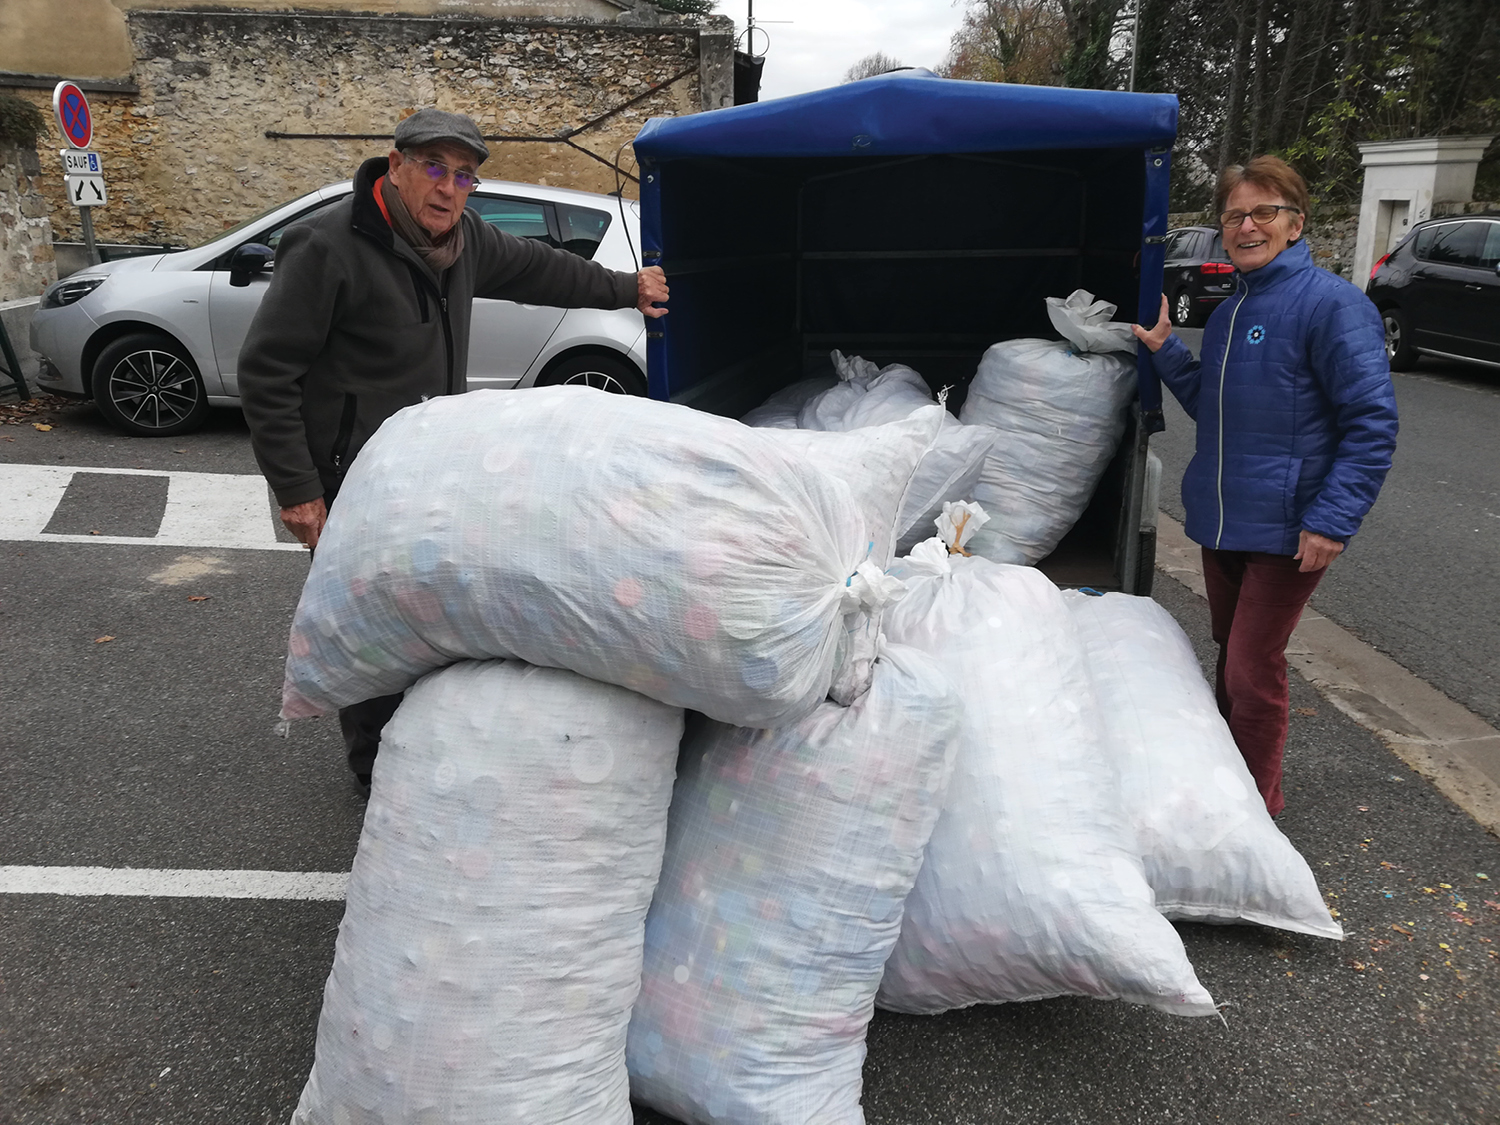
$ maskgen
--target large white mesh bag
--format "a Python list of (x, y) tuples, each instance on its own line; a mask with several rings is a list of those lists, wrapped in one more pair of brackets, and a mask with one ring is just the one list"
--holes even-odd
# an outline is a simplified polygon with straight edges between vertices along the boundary
[(847, 430), (889, 421), (935, 401), (930, 388), (920, 374), (905, 364), (891, 364), (881, 368), (860, 356), (845, 356), (835, 349), (830, 356), (840, 383), (806, 400), (798, 415), (798, 428), (818, 430)]
[(745, 414), (741, 420), (744, 424), (760, 428), (798, 429), (798, 414), (807, 401), (838, 384), (839, 380), (836, 375), (823, 375), (794, 383), (772, 394), (764, 403)]
[(693, 719), (684, 746), (670, 815), (666, 861), (648, 920), (643, 985), (632, 1016), (626, 1056), (636, 1099), (684, 1122), (773, 1125), (863, 1125), (860, 1101), (866, 1030), (883, 964), (899, 930), (902, 908), (942, 801), (962, 712), (961, 701), (933, 661), (910, 649), (885, 647), (868, 692), (847, 709), (826, 703), (797, 724), (774, 731), (751, 731)]
[(382, 426), (353, 465), (325, 529), (292, 625), (281, 713), (288, 719), (320, 714), (365, 698), (398, 692), (426, 671), (462, 659), (515, 657), (536, 665), (561, 667), (746, 726), (774, 725), (804, 715), (829, 692), (847, 614), (863, 613), (867, 588), (850, 577), (867, 557), (872, 537), (846, 485), (787, 453), (763, 431), (683, 407), (573, 386), (515, 392), (484, 391), (438, 399), (401, 411)]
[[(780, 391), (743, 419), (749, 425), (783, 429), (800, 428), (802, 432), (854, 432), (891, 423), (931, 410), (935, 403), (930, 388), (916, 371), (897, 363), (882, 369), (860, 356), (845, 357), (836, 350), (831, 354), (840, 382), (829, 387), (827, 380), (807, 380)], [(945, 502), (970, 498), (998, 434), (989, 427), (966, 425), (943, 408), (941, 429), (925, 452), (905, 492), (898, 520), (896, 551), (903, 553), (933, 532), (933, 523)]]
[(909, 586), (907, 596), (885, 613), (889, 639), (928, 651), (956, 684), (965, 701), (964, 731), (945, 807), (933, 835), (881, 987), (879, 1004), (903, 1012), (932, 1013), (979, 1003), (1031, 1000), (1067, 994), (1130, 1000), (1182, 1015), (1213, 1015), (1214, 1003), (1198, 982), (1175, 930), (1156, 910), (1119, 803), (1119, 782), (1102, 749), (1095, 703), (1078, 633), (1059, 591), (1037, 570), (954, 556), (937, 540), (928, 540), (897, 568)]
[(881, 608), (904, 591), (901, 582), (880, 572), (894, 557), (903, 506), (913, 489), (921, 486), (915, 477), (951, 415), (936, 403), (930, 403), (905, 417), (847, 432), (768, 428), (765, 436), (794, 456), (846, 483), (870, 530), (869, 559), (855, 569), (866, 610), (845, 617), (845, 634), (828, 694), (837, 703), (848, 705), (866, 690), (879, 645)]
[(1018, 339), (995, 344), (984, 353), (960, 415), (962, 422), (990, 427), (999, 432), (971, 496), (991, 515), (991, 522), (968, 544), (974, 553), (998, 562), (1031, 565), (1050, 554), (1086, 508), (1123, 435), (1127, 408), (1136, 387), (1135, 341), (1127, 325), (1108, 321), (1116, 307), (1079, 290), (1066, 299), (1047, 298), (1048, 313), (1065, 340)]
[(768, 428), (762, 437), (846, 484), (871, 533), (870, 560), (883, 567), (893, 559), (899, 534), (904, 526), (902, 513), (910, 494), (926, 487), (920, 478), (926, 458), (940, 440), (952, 416), (942, 407), (931, 401), (905, 414), (850, 431), (821, 431), (802, 429)]
[(1188, 638), (1164, 608), (1148, 598), (1112, 593), (1098, 598), (1069, 591), (1064, 595), (1080, 629), (1103, 718), (1104, 746), (1120, 767), (1124, 810), (1135, 832), (1158, 909), (1169, 918), (1209, 922), (1249, 922), (1334, 939), (1343, 938), (1342, 927), (1331, 917), (1309, 866), (1271, 819), (1206, 682)]
[(567, 672), (508, 662), (465, 662), (432, 674), (413, 687), (385, 731), (318, 1026), (315, 1062), (292, 1125), (343, 1125), (347, 1122), (563, 1125), (628, 1125), (632, 1121), (624, 1052), (630, 1008), (639, 988), (644, 917), (659, 873), (683, 711)]

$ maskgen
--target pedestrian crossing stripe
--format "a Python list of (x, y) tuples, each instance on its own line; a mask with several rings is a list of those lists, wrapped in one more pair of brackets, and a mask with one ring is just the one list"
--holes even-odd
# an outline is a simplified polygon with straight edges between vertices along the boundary
[(74, 897), (147, 897), (343, 901), (349, 878), (349, 872), (295, 872), (247, 870), (154, 869), (42, 866), (0, 866), (0, 894), (55, 895)]
[[(266, 483), (261, 476), (133, 469), (0, 463), (0, 540), (11, 541), (198, 547), (303, 552), (301, 543), (280, 541), (277, 536), (278, 523)], [(127, 536), (48, 533), (44, 532), (77, 473), (169, 478), (166, 507), (154, 536)]]

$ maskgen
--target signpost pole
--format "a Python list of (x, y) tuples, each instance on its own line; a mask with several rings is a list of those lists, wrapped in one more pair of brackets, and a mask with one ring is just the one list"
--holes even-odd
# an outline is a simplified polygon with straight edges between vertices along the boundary
[(99, 265), (101, 260), (97, 250), (91, 214), (93, 209), (89, 207), (80, 207), (79, 209), (87, 259), (90, 265)]

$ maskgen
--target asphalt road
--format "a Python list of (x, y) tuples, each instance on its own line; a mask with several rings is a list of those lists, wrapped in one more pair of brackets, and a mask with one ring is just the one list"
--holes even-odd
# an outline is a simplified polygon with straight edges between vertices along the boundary
[[(1344, 944), (1247, 927), (1179, 926), (1200, 978), (1222, 1005), (1226, 1021), (1177, 1019), (1129, 1005), (1069, 1000), (985, 1007), (929, 1019), (877, 1014), (870, 1031), (865, 1104), (871, 1125), (923, 1123), (1326, 1122), (1475, 1125), (1500, 1119), (1500, 844), (1299, 680), (1288, 752), (1288, 809), (1280, 825), (1311, 863), (1350, 937)], [(349, 786), (331, 723), (297, 723), (285, 740), (274, 731), (285, 631), (308, 564), (300, 552), (102, 542), (150, 527), (163, 499), (149, 477), (135, 489), (100, 483), (95, 473), (59, 519), (77, 541), (0, 541), (0, 865), (348, 871), (364, 808)], [(311, 1064), (315, 1028), (342, 903), (0, 893), (0, 1122), (17, 1125), (286, 1123)], [(177, 472), (253, 473), (242, 421), (226, 412), (191, 438), (146, 442), (112, 436), (87, 406), (64, 409), (48, 431), (0, 425), (0, 467), (50, 465)], [(1156, 593), (1207, 657), (1206, 607), (1183, 587), (1163, 578)]]

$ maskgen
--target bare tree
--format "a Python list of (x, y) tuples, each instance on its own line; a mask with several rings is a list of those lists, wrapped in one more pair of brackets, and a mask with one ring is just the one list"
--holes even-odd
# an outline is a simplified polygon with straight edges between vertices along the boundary
[(1124, 0), (1058, 0), (1068, 28), (1070, 43), (1063, 65), (1066, 85), (1077, 88), (1103, 89), (1110, 88), (1111, 54), (1115, 41)]
[(1251, 18), (1241, 5), (1234, 9), (1235, 36), (1225, 116), (1217, 166), (1222, 170), (1239, 157), (1240, 147), (1239, 136), (1243, 122), (1245, 98), (1245, 79), (1248, 71), (1251, 33)]
[(878, 51), (861, 59), (848, 69), (843, 80), (846, 83), (877, 76), (896, 70), (905, 69), (905, 64), (881, 51)]
[(1264, 93), (1266, 81), (1266, 73), (1269, 67), (1269, 52), (1267, 42), (1268, 0), (1258, 0), (1253, 39), (1253, 74), (1250, 117), (1250, 136), (1247, 155), (1253, 156), (1259, 153), (1264, 119)]
[(1068, 27), (1059, 0), (970, 0), (962, 24), (952, 38), (943, 73), (952, 78), (1044, 85), (1061, 85), (1064, 59), (1069, 46)]

